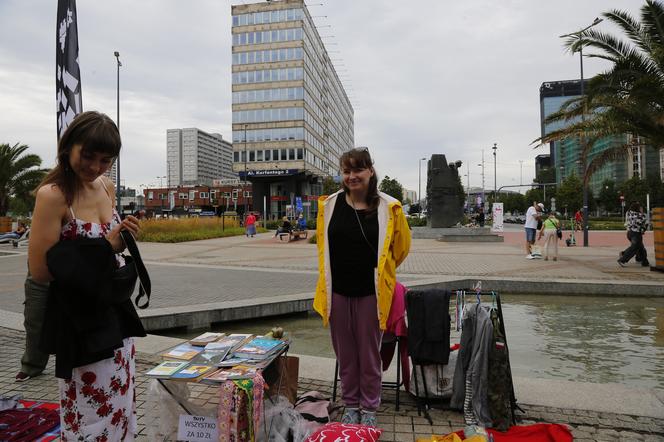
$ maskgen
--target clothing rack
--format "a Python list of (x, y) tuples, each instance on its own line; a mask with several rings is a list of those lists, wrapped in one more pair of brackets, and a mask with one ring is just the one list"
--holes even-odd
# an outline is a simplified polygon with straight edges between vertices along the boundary
[[(516, 416), (515, 411), (518, 410), (524, 413), (524, 411), (518, 404), (515, 396), (511, 366), (509, 359), (509, 349), (505, 327), (500, 295), (494, 291), (482, 291), (480, 282), (477, 287), (451, 290), (451, 295), (455, 295), (455, 311), (457, 315), (461, 314), (466, 301), (465, 296), (475, 297), (478, 304), (482, 302), (480, 298), (490, 296), (494, 302), (500, 324), (500, 329), (505, 341), (505, 347), (508, 357), (508, 375), (510, 379), (511, 390), (510, 393), (510, 405), (512, 412), (512, 424), (516, 424)], [(433, 423), (428, 411), (432, 400), (429, 396), (423, 364), (418, 364), (412, 360), (415, 391), (419, 417), (424, 413), (424, 416), (432, 425)], [(421, 398), (419, 394), (417, 365), (419, 366), (425, 397)], [(462, 305), (458, 305), (459, 299), (461, 299)], [(461, 297), (457, 296), (461, 293)]]

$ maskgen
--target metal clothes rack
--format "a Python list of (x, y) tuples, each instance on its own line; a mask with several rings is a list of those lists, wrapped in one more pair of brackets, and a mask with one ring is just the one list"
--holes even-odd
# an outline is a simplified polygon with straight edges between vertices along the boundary
[[(512, 423), (516, 425), (516, 410), (524, 411), (518, 404), (515, 396), (511, 366), (509, 359), (509, 350), (502, 309), (502, 305), (500, 295), (496, 292), (481, 291), (481, 284), (479, 292), (476, 288), (470, 289), (464, 289), (452, 290), (450, 294), (462, 294), (462, 306), (465, 305), (465, 295), (475, 296), (479, 304), (482, 296), (490, 296), (495, 300), (497, 313), (500, 324), (499, 329), (503, 336), (505, 341), (505, 347), (508, 357), (508, 374), (510, 381), (510, 403), (512, 418)], [(419, 417), (423, 413), (425, 418), (433, 425), (432, 419), (428, 411), (432, 400), (429, 396), (424, 369), (424, 364), (418, 364), (412, 359), (416, 400)], [(425, 398), (420, 397), (417, 377), (418, 377), (417, 369), (418, 365), (423, 384)], [(457, 298), (454, 303), (458, 303)], [(456, 310), (459, 305), (455, 305)]]

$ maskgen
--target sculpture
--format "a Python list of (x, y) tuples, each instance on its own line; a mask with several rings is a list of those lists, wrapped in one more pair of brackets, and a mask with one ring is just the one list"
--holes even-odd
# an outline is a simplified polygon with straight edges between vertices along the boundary
[(434, 154), (428, 162), (427, 187), (427, 197), (428, 227), (433, 228), (445, 228), (454, 226), (463, 218), (463, 203), (464, 199), (463, 188), (460, 182), (458, 171), (462, 164), (461, 160), (453, 163), (447, 163), (445, 155), (441, 154)]

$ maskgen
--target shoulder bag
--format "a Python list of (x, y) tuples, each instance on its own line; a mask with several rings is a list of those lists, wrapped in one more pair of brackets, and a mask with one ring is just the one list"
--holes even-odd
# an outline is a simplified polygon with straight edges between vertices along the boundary
[[(139, 281), (139, 293), (135, 300), (135, 305), (140, 309), (146, 309), (149, 305), (151, 290), (151, 283), (149, 275), (142, 260), (138, 247), (132, 234), (126, 230), (122, 230), (120, 233), (129, 252), (130, 256), (124, 255), (125, 265), (115, 270), (113, 274), (113, 288), (117, 302), (121, 302), (130, 299), (134, 291), (137, 279)], [(141, 305), (140, 301), (144, 296), (148, 298)]]

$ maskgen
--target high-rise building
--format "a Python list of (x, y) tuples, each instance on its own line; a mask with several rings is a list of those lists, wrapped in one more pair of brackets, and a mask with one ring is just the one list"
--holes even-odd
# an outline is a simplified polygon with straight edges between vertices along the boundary
[(210, 134), (196, 128), (185, 128), (181, 129), (167, 129), (167, 168), (168, 188), (183, 185), (212, 185), (213, 180), (234, 178), (235, 175), (232, 170), (232, 145), (217, 133)]
[(251, 181), (256, 210), (263, 211), (262, 201), (266, 202), (266, 217), (273, 218), (293, 214), (301, 209), (310, 218), (316, 210), (315, 200), (322, 190), (322, 178), (339, 174), (338, 160), (341, 154), (354, 146), (354, 111), (306, 5), (302, 0), (277, 0), (266, 2), (232, 6), (232, 57), (233, 169), (242, 179)]
[[(559, 111), (567, 101), (581, 96), (581, 80), (567, 80), (546, 82), (541, 85), (540, 94), (541, 134), (544, 136), (556, 130), (561, 129), (579, 120), (561, 121), (550, 123), (545, 123), (546, 118)], [(555, 167), (556, 177), (556, 182), (559, 183), (571, 174), (582, 175), (582, 167), (580, 159), (580, 143), (578, 137), (570, 137), (550, 143), (551, 166)], [(609, 162), (594, 173), (589, 182), (589, 188), (593, 194), (597, 195), (604, 180), (609, 179), (620, 183), (628, 178), (626, 160), (616, 160)], [(613, 146), (625, 144), (628, 139), (624, 136), (602, 138), (595, 143), (589, 153), (588, 161), (592, 160), (595, 156)], [(589, 80), (585, 80), (585, 87)]]

